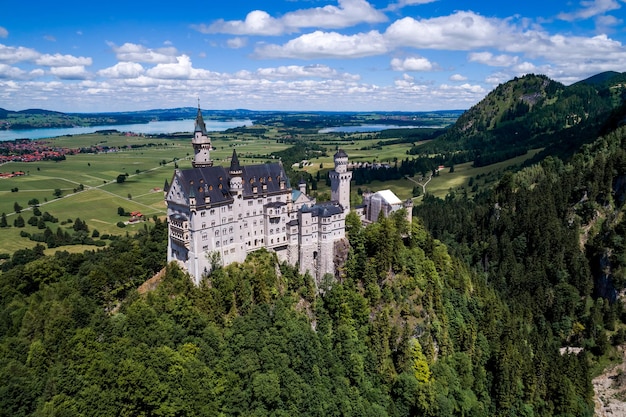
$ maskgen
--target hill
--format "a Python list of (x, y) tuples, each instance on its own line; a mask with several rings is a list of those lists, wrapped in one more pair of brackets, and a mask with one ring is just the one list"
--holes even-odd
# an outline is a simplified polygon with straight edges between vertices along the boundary
[(531, 148), (549, 148), (541, 156), (549, 155), (570, 156), (580, 145), (593, 141), (600, 133), (614, 110), (622, 104), (626, 90), (626, 73), (603, 73), (569, 86), (565, 86), (542, 75), (530, 74), (499, 85), (482, 100), (463, 114), (447, 132), (428, 144), (420, 146), (416, 151), (424, 153), (456, 153), (455, 163), (473, 160), (476, 166), (486, 165), (526, 153)]

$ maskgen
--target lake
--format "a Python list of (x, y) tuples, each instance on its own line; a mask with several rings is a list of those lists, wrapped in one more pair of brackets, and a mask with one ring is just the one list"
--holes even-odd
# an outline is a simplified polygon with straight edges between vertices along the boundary
[(442, 128), (445, 126), (430, 126), (408, 125), (403, 125), (373, 124), (364, 124), (366, 125), (352, 126), (340, 126), (324, 128), (318, 131), (318, 133), (336, 133), (341, 132), (346, 133), (369, 132), (376, 132), (389, 129), (403, 129), (436, 128)]
[[(195, 119), (187, 119), (189, 120), (166, 121), (152, 121), (148, 123), (138, 124), (126, 124), (82, 127), (60, 128), (48, 128), (16, 130), (0, 130), (0, 141), (4, 141), (27, 138), (30, 139), (39, 139), (70, 135), (86, 134), (93, 133), (100, 130), (108, 130), (113, 129), (123, 132), (131, 132), (143, 134), (165, 134), (183, 132), (193, 132), (195, 124)], [(205, 120), (207, 131), (222, 131), (232, 128), (244, 126), (250, 126), (254, 123), (250, 120), (220, 121)]]

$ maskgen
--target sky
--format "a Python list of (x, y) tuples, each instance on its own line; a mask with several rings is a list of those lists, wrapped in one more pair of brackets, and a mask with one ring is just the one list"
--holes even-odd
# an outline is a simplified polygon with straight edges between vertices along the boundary
[(232, 109), (310, 111), (417, 111), (469, 109), (499, 84), (528, 73), (543, 74), (567, 85), (604, 71), (626, 72), (626, 0), (529, 0), (518, 2), (435, 0), (291, 0), (254, 1), (234, 0), (179, 1), (109, 0), (95, 3), (33, 0), (26, 1), (0, 0), (0, 108), (15, 110), (38, 108), (67, 112), (108, 112), (198, 106), (204, 109)]

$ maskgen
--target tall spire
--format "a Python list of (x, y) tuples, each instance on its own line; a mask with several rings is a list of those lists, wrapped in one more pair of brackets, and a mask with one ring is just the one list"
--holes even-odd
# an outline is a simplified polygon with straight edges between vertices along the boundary
[(242, 173), (242, 169), (239, 162), (237, 154), (235, 149), (233, 149), (233, 151), (231, 159), (231, 163), (229, 171), (230, 175), (241, 175)]
[(200, 101), (198, 97), (198, 107), (196, 119), (194, 132), (201, 132), (203, 135), (207, 135), (206, 126), (204, 121), (203, 118), (200, 106)]
[(191, 165), (196, 168), (211, 166), (214, 164), (210, 158), (211, 141), (208, 136), (205, 123), (203, 119), (200, 107), (199, 98), (198, 99), (198, 107), (197, 116), (195, 122), (194, 137), (193, 135), (192, 143), (195, 155)]

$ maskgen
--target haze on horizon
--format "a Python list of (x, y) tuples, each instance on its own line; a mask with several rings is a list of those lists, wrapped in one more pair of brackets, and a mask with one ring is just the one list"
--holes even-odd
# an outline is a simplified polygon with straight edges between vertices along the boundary
[(623, 72), (626, 67), (624, 8), (626, 0), (608, 0), (540, 2), (533, 0), (519, 4), (468, 3), (456, 0), (286, 0), (254, 5), (243, 0), (215, 3), (190, 0), (176, 7), (157, 2), (110, 0), (96, 9), (79, 7), (74, 3), (64, 0), (52, 4), (38, 1), (12, 3), (11, 12), (0, 15), (0, 108), (15, 110), (38, 108), (67, 112), (98, 112), (127, 111), (195, 106), (199, 97), (202, 108), (311, 111), (421, 111), (469, 108), (500, 83), (528, 73), (544, 74), (567, 85), (606, 70)]

